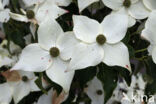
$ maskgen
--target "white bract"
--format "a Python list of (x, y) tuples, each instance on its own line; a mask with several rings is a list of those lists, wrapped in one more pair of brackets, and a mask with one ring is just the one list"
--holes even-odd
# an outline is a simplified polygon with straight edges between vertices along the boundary
[(3, 8), (8, 4), (8, 0), (3, 0), (3, 3), (2, 0), (0, 0), (0, 22), (3, 22), (1, 23), (6, 22), (10, 19), (9, 12), (11, 11), (8, 9)]
[(30, 0), (23, 0), (25, 4), (29, 6), (35, 4), (36, 4), (33, 8), (32, 10), (27, 10), (27, 12), (22, 9), (21, 10), (24, 15), (22, 15), (14, 13), (10, 13), (11, 18), (12, 18), (18, 21), (27, 22), (32, 22), (36, 24), (40, 24), (41, 22), (45, 20), (45, 17), (52, 18), (50, 19), (55, 19), (64, 14), (68, 12), (68, 11), (65, 10), (59, 7), (60, 6), (65, 6), (69, 5), (71, 1), (69, 0), (44, 0), (46, 1), (40, 0), (31, 0), (31, 3), (30, 1), (29, 3)]
[(68, 12), (68, 11), (65, 10), (59, 7), (60, 6), (66, 6), (70, 4), (71, 0), (45, 0), (41, 6), (40, 4), (36, 13), (36, 18), (39, 24), (46, 18), (44, 17), (46, 17), (50, 18), (55, 19), (64, 14)]
[(146, 39), (150, 42), (150, 46), (148, 48), (149, 54), (152, 55), (153, 60), (156, 64), (156, 33), (155, 29), (156, 25), (156, 11), (153, 11), (150, 15), (148, 19), (145, 24), (145, 29), (142, 31), (141, 36)]
[(127, 29), (128, 25), (128, 17), (124, 15), (115, 14), (111, 14), (111, 15), (106, 16), (102, 23), (98, 23), (97, 21), (84, 16), (80, 16), (74, 15), (73, 17), (74, 27), (74, 31), (76, 38), (82, 41), (77, 47), (76, 49), (77, 49), (72, 56), (72, 58), (68, 70), (81, 69), (91, 66), (94, 66), (100, 63), (101, 62), (103, 62), (110, 66), (114, 66), (116, 65), (121, 66), (128, 69), (129, 70), (131, 70), (131, 68), (129, 60), (129, 55), (127, 47), (121, 42), (120, 42), (124, 37), (126, 34)]
[(104, 104), (104, 92), (102, 84), (99, 79), (96, 78), (98, 77), (94, 77), (94, 79), (87, 84), (88, 86), (86, 90), (87, 95), (88, 95), (91, 100), (91, 104)]
[(54, 20), (48, 19), (47, 20), (41, 23), (39, 28), (38, 31), (38, 42), (40, 43), (36, 43), (28, 45), (25, 49), (23, 49), (21, 56), (18, 62), (12, 69), (17, 70), (23, 70), (28, 71), (39, 72), (46, 71), (46, 73), (51, 80), (57, 83), (62, 86), (65, 91), (68, 92), (70, 87), (70, 85), (74, 75), (74, 72), (70, 72), (66, 73), (65, 70), (67, 70), (67, 67), (69, 63), (73, 49), (78, 43), (78, 41), (74, 36), (73, 32), (68, 32), (64, 33), (62, 29), (58, 23)]
[(68, 95), (63, 92), (58, 96), (56, 90), (52, 89), (48, 91), (48, 94), (45, 94), (41, 96), (40, 97), (36, 103), (33, 104), (59, 104), (63, 102), (65, 99), (66, 101), (66, 99)]
[(32, 10), (28, 10), (26, 11), (22, 9), (20, 9), (23, 14), (24, 15), (20, 14), (9, 12), (11, 13), (9, 13), (11, 18), (18, 21), (25, 22), (31, 22), (35, 24), (37, 24), (38, 23), (36, 19), (35, 20), (35, 15), (36, 11), (35, 10), (37, 9)]
[[(35, 80), (38, 78), (31, 72), (19, 71), (17, 72), (18, 74), (13, 76), (14, 75), (8, 77), (12, 77), (13, 78), (9, 79), (8, 83), (9, 83), (12, 93), (13, 99), (15, 103), (16, 104), (31, 92), (37, 91), (41, 91), (40, 90), (35, 83)], [(19, 75), (19, 79), (18, 80), (18, 75)]]
[(12, 99), (12, 95), (10, 87), (8, 83), (2, 83), (4, 84), (0, 84), (0, 104), (10, 104), (10, 103)]
[(156, 0), (143, 0), (144, 5), (150, 10), (152, 10), (150, 11), (156, 10)]
[(79, 12), (83, 11), (83, 10), (91, 4), (95, 2), (98, 2), (100, 0), (77, 0), (78, 2)]
[[(0, 45), (0, 67), (6, 65), (11, 66), (15, 61), (15, 57), (11, 57), (11, 56), (7, 49), (6, 50), (7, 46), (7, 42), (9, 42), (7, 40), (3, 40), (1, 44)], [(10, 47), (10, 52), (13, 53), (19, 49), (19, 47), (18, 47), (11, 41), (10, 40), (10, 45), (11, 49)]]
[[(10, 100), (11, 102), (12, 96), (15, 104), (16, 104), (31, 92), (36, 91), (40, 91), (38, 87), (36, 85), (34, 81), (38, 78), (31, 72), (19, 71), (11, 71), (9, 70), (1, 73), (5, 78), (6, 78), (7, 82), (3, 84), (0, 84), (0, 90), (1, 88), (0, 93), (1, 97), (0, 98), (0, 104), (9, 104)], [(4, 95), (1, 95), (2, 94)]]
[(143, 0), (102, 0), (106, 6), (112, 9), (113, 11), (114, 12), (120, 14), (124, 14), (129, 16), (129, 27), (133, 26), (135, 23), (137, 18), (138, 19), (146, 19), (144, 18), (148, 17), (150, 11), (145, 7), (142, 1)]

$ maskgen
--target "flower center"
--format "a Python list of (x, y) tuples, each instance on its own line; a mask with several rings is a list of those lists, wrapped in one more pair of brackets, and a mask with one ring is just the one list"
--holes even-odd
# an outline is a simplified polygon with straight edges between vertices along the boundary
[(124, 0), (123, 5), (124, 6), (127, 8), (129, 8), (131, 5), (131, 1), (129, 0)]
[(35, 17), (35, 13), (31, 10), (27, 10), (26, 13), (27, 18), (29, 19), (33, 19)]
[(97, 36), (96, 39), (97, 43), (101, 45), (103, 45), (106, 41), (106, 37), (103, 35), (101, 34)]
[(28, 77), (27, 76), (23, 76), (22, 79), (22, 81), (27, 82), (28, 81)]
[(58, 48), (56, 47), (52, 47), (49, 52), (51, 53), (49, 54), (53, 57), (55, 57), (59, 56), (60, 52)]
[(102, 95), (103, 91), (102, 93), (102, 90), (98, 90), (95, 92), (99, 95)]

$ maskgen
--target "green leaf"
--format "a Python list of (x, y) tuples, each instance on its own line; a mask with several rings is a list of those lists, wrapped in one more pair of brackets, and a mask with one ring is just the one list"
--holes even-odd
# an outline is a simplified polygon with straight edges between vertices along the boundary
[(97, 75), (98, 79), (102, 82), (104, 91), (104, 96), (105, 94), (104, 99), (104, 103), (106, 104), (106, 103), (110, 98), (112, 96), (113, 92), (117, 85), (118, 78), (118, 74), (117, 70), (116, 70), (112, 67), (110, 67), (102, 63), (98, 65), (99, 69), (99, 73)]
[(129, 45), (127, 45), (127, 46), (129, 53), (130, 58), (136, 57), (135, 56), (135, 51), (133, 47)]
[(3, 24), (5, 33), (6, 34), (6, 38), (7, 38), (9, 42), (11, 40), (12, 41), (16, 44), (20, 46), (22, 48), (26, 47), (25, 46), (25, 42), (24, 37), (25, 36), (29, 33), (30, 33), (29, 26), (30, 25), (22, 22), (15, 21), (11, 19), (8, 21), (8, 22)]
[(120, 78), (123, 78), (126, 82), (129, 87), (131, 83), (131, 73), (125, 68), (119, 67), (114, 68), (120, 73), (118, 74), (122, 77)]
[(42, 85), (42, 78), (43, 74), (41, 73), (39, 73), (39, 77), (38, 78), (35, 82), (38, 87), (40, 88), (43, 93), (47, 94), (47, 92)]
[(87, 82), (93, 79), (96, 74), (96, 67), (88, 67), (88, 68), (80, 70), (77, 70), (75, 73), (74, 80), (79, 82), (81, 88), (83, 88), (86, 84)]
[(145, 89), (145, 93), (148, 95), (152, 95), (156, 93), (156, 72), (155, 68), (156, 70), (156, 65), (153, 61), (152, 58), (149, 58), (149, 59), (145, 61), (146, 67), (147, 71), (146, 69), (146, 75), (147, 73), (146, 77), (148, 75), (149, 78), (147, 78), (151, 80), (147, 80), (147, 84)]
[(128, 44), (128, 43), (130, 40), (130, 33), (129, 30), (126, 34), (126, 35), (122, 41), (123, 43)]

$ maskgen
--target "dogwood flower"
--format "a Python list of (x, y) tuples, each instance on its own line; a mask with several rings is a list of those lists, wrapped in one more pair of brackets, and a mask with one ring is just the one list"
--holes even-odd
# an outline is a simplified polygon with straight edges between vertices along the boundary
[(2, 73), (2, 74), (7, 80), (7, 84), (8, 82), (11, 91), (8, 92), (11, 93), (14, 101), (15, 103), (16, 104), (23, 98), (31, 92), (36, 91), (40, 91), (40, 90), (35, 83), (35, 81), (37, 78), (32, 72), (18, 71), (10, 71), (10, 70)]
[(66, 100), (68, 95), (63, 92), (58, 96), (56, 91), (53, 89), (52, 89), (48, 91), (48, 94), (45, 94), (41, 96), (40, 97), (37, 102), (37, 103), (34, 104), (60, 104), (65, 100)]
[(102, 23), (99, 23), (95, 20), (89, 18), (85, 16), (80, 16), (74, 15), (73, 17), (74, 27), (74, 31), (76, 38), (82, 41), (78, 46), (77, 44), (77, 49), (72, 56), (72, 58), (69, 65), (69, 69), (67, 70), (81, 69), (85, 68), (89, 66), (94, 66), (100, 63), (101, 62), (103, 62), (110, 66), (118, 65), (126, 68), (129, 70), (131, 70), (129, 59), (129, 55), (127, 47), (121, 42), (120, 42), (124, 37), (126, 33), (128, 25), (128, 17), (124, 15), (115, 14), (111, 14), (111, 15), (106, 16)]
[(150, 10), (153, 11), (151, 10), (156, 10), (156, 6), (154, 5), (156, 5), (156, 1), (154, 0), (143, 0), (144, 5)]
[(31, 10), (24, 11), (22, 8), (21, 11), (24, 15), (22, 15), (14, 13), (10, 13), (11, 18), (12, 18), (18, 21), (27, 22), (31, 22), (37, 24), (39, 24), (46, 19), (44, 18), (46, 17), (50, 18), (55, 19), (62, 15), (63, 14), (67, 13), (67, 11), (64, 11), (66, 10), (60, 8), (59, 6), (65, 6), (69, 5), (71, 1), (69, 0), (44, 0), (46, 1), (40, 0), (33, 0), (30, 2), (29, 2), (30, 0), (24, 0), (24, 2), (28, 5), (36, 4), (36, 6)]
[(0, 67), (4, 66), (5, 65), (9, 65), (15, 61), (11, 59), (9, 54), (5, 49), (1, 48), (0, 49)]
[(100, 80), (97, 79), (97, 77), (93, 77), (95, 78), (87, 84), (89, 86), (86, 88), (86, 92), (89, 97), (91, 100), (91, 104), (104, 104), (104, 92), (102, 84), (100, 81)]
[(0, 22), (3, 22), (1, 23), (6, 22), (10, 19), (9, 12), (11, 11), (8, 9), (3, 8), (8, 4), (8, 0), (3, 0), (3, 3), (2, 0), (0, 0)]
[(152, 55), (152, 58), (155, 63), (156, 63), (156, 35), (155, 28), (154, 28), (156, 25), (156, 18), (155, 20), (156, 16), (156, 11), (153, 11), (150, 15), (145, 24), (145, 29), (142, 31), (141, 36), (146, 39), (150, 42), (150, 46), (148, 48), (149, 54)]
[[(1, 44), (0, 45), (0, 67), (4, 66), (5, 65), (9, 65), (10, 66), (14, 61), (15, 60), (11, 58), (9, 53), (7, 49), (4, 48), (7, 46), (7, 40), (3, 40)], [(12, 42), (11, 41), (11, 45), (13, 45), (14, 46)], [(13, 50), (10, 51), (13, 52)], [(13, 49), (12, 47), (11, 49)]]
[(10, 87), (8, 83), (2, 83), (4, 84), (0, 84), (0, 104), (10, 104), (10, 103), (12, 99), (12, 95)]
[(147, 16), (148, 18), (148, 16), (150, 12), (144, 5), (142, 1), (143, 0), (102, 0), (106, 6), (112, 9), (113, 11), (114, 12), (120, 14), (124, 14), (129, 16), (129, 27), (133, 26), (136, 22), (136, 19), (145, 19)]
[(77, 0), (78, 2), (79, 12), (83, 11), (84, 9), (90, 5), (95, 2), (98, 2), (100, 0)]
[(65, 73), (65, 70), (67, 70), (67, 67), (69, 63), (69, 60), (73, 51), (73, 49), (78, 43), (78, 41), (74, 36), (73, 32), (68, 32), (64, 33), (62, 29), (58, 23), (54, 20), (48, 19), (45, 20), (47, 21), (42, 22), (38, 30), (38, 42), (40, 43), (36, 43), (28, 45), (22, 52), (21, 56), (18, 62), (12, 69), (19, 70), (31, 71), (36, 72), (41, 72), (46, 70), (46, 73), (49, 78), (53, 81), (57, 83), (62, 86), (66, 93), (69, 90), (72, 79), (74, 75), (74, 72)]

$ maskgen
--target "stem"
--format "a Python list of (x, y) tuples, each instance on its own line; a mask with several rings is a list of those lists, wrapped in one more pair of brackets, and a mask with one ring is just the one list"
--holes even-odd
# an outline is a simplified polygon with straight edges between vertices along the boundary
[(142, 61), (146, 58), (148, 58), (148, 56), (144, 56), (140, 58), (134, 58), (140, 61)]
[(138, 53), (143, 52), (147, 50), (147, 48), (143, 48), (145, 49), (136, 50), (135, 53)]

